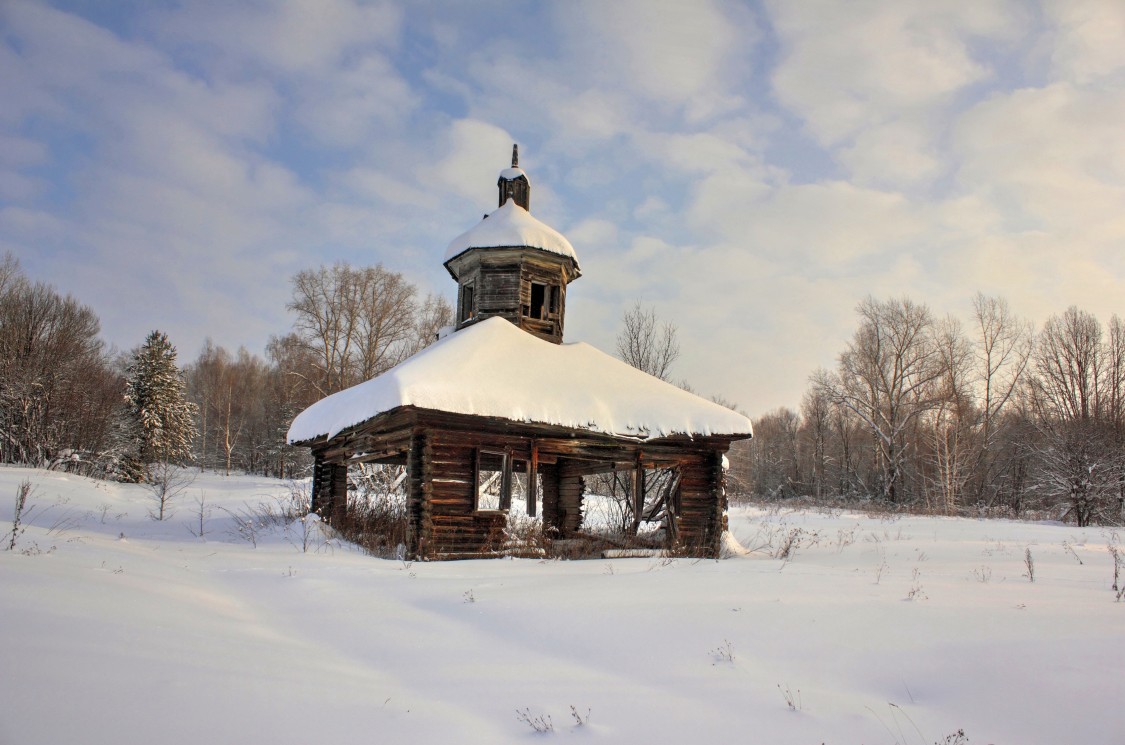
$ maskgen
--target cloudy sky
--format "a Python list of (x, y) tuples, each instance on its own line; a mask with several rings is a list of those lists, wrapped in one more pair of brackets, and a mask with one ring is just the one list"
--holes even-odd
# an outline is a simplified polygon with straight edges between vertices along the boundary
[(639, 300), (678, 325), (683, 354), (673, 373), (706, 395), (721, 394), (754, 416), (782, 404), (796, 407), (814, 368), (832, 365), (855, 326), (854, 306), (864, 297), (910, 296), (940, 314), (967, 317), (976, 291), (1001, 296), (1035, 325), (1074, 303), (1106, 320), (1125, 306), (1125, 4), (1122, 0), (659, 2), (248, 2), (0, 2), (0, 251), (12, 250), (28, 272), (96, 309), (107, 341), (129, 349), (154, 327), (167, 331), (187, 362), (206, 338), (261, 353), (269, 335), (288, 330), (289, 278), (298, 270), (340, 260), (398, 270), (426, 291), (456, 294), (440, 262), (448, 242), (495, 207), (495, 180), (516, 141), (533, 184), (532, 212), (570, 238), (585, 270), (569, 293), (567, 337), (612, 350), (623, 309)]

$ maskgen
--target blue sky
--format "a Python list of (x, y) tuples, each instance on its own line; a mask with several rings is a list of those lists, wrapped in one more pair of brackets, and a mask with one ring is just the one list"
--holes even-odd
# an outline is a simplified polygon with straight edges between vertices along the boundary
[(639, 300), (678, 325), (683, 354), (673, 373), (703, 393), (722, 395), (755, 416), (779, 405), (797, 406), (813, 369), (832, 365), (855, 326), (854, 307), (865, 297), (907, 296), (967, 322), (975, 292), (1001, 296), (1036, 325), (1074, 303), (1106, 320), (1121, 309), (1125, 264), (1125, 6), (1120, 0), (821, 2), (583, 2), (365, 3), (342, 0), (307, 2), (1, 2), (0, 16), (0, 249), (14, 252), (30, 275), (74, 295), (99, 313), (107, 341), (128, 349), (153, 328), (166, 330), (188, 362), (206, 338), (261, 353), (270, 334), (287, 331), (289, 278), (300, 269), (338, 261), (382, 263), (430, 291), (455, 295), (441, 262), (446, 244), (495, 206), (495, 179), (517, 141), (533, 186), (532, 213), (569, 237), (585, 270), (568, 295), (567, 337), (611, 350), (623, 310)]

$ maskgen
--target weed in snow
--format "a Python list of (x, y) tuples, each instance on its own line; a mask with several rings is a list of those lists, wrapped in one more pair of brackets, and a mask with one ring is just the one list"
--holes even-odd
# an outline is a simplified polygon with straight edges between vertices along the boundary
[(850, 545), (856, 541), (856, 533), (859, 528), (858, 522), (854, 527), (847, 529), (839, 529), (837, 532), (838, 552), (842, 552), (844, 548)]
[(912, 571), (912, 583), (906, 598), (908, 600), (924, 600), (929, 598), (923, 590), (920, 580), (920, 571), (916, 566)]
[(711, 655), (713, 659), (713, 665), (724, 663), (733, 664), (735, 659), (731, 642), (728, 640), (724, 640), (723, 644), (715, 649), (711, 650)]
[(1120, 583), (1120, 575), (1123, 562), (1122, 556), (1116, 543), (1117, 536), (1114, 532), (1112, 542), (1107, 546), (1113, 562), (1113, 578), (1112, 589), (1116, 594), (1116, 599), (1119, 603), (1125, 595), (1125, 584)]
[(17, 486), (14, 511), (11, 530), (9, 534), (10, 538), (7, 550), (14, 550), (18, 539), (26, 529), (25, 518), (35, 507), (28, 508), (27, 501), (33, 490), (30, 480), (24, 480)]
[(883, 575), (889, 567), (886, 561), (884, 549), (880, 548), (878, 552), (880, 562), (875, 569), (875, 584), (880, 584)]
[(795, 712), (803, 710), (803, 704), (800, 689), (795, 692), (791, 690), (787, 683), (784, 689), (780, 683), (777, 686), (790, 710)]
[[(15, 551), (20, 538), (36, 519), (50, 514), (54, 508), (66, 505), (69, 500), (60, 498), (54, 505), (43, 508), (34, 503), (29, 503), (29, 498), (34, 495), (35, 489), (29, 480), (25, 479), (17, 486), (11, 531), (4, 537), (7, 543), (5, 550)], [(67, 508), (59, 513), (55, 513), (56, 517), (46, 530), (48, 536), (57, 538), (75, 526), (79, 522), (73, 515), (71, 509)], [(18, 551), (29, 556), (52, 553), (56, 547), (52, 546), (44, 551), (37, 543), (33, 542)]]
[(1084, 563), (1078, 555), (1075, 550), (1072, 544), (1067, 541), (1063, 541), (1062, 544), (1064, 551), (1072, 555), (1079, 565), (1084, 565)]
[(533, 729), (537, 734), (546, 734), (554, 731), (554, 727), (550, 716), (546, 714), (542, 715), (531, 715), (529, 707), (522, 710), (516, 709), (517, 721), (523, 722)]

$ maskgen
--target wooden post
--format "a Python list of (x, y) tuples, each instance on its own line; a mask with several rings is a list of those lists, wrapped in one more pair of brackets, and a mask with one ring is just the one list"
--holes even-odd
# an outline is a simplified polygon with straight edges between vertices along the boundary
[(433, 487), (430, 481), (430, 467), (427, 456), (427, 444), (423, 435), (417, 434), (411, 437), (408, 453), (407, 542), (408, 555), (412, 558), (420, 558), (425, 556), (429, 549), (429, 539), (432, 526), (429, 494)]
[(310, 504), (310, 512), (319, 514), (327, 497), (324, 493), (323, 472), (326, 466), (323, 459), (323, 455), (319, 453), (314, 453), (314, 458), (312, 478), (312, 490)]
[(510, 511), (512, 498), (511, 490), (512, 476), (512, 456), (510, 448), (506, 448), (502, 460), (501, 466), (502, 470), (501, 483), (500, 511)]
[(560, 502), (560, 484), (558, 463), (550, 464), (540, 464), (539, 471), (542, 477), (542, 487), (541, 492), (543, 528), (556, 536), (561, 533), (562, 525), (562, 506)]
[(474, 448), (472, 452), (472, 508), (474, 512), (480, 510), (480, 474), (481, 452), (479, 448)]
[(531, 446), (531, 456), (528, 467), (527, 514), (533, 518), (536, 514), (536, 506), (538, 494), (538, 444), (533, 440)]
[(330, 469), (330, 490), (329, 519), (330, 523), (336, 526), (340, 526), (346, 518), (347, 500), (347, 464), (331, 464)]
[(633, 493), (634, 511), (632, 531), (634, 535), (638, 532), (642, 519), (642, 515), (644, 507), (644, 498), (645, 482), (644, 471), (642, 461), (642, 452), (638, 450), (636, 456), (633, 477)]
[(582, 513), (584, 485), (582, 477), (575, 472), (575, 463), (560, 458), (556, 466), (559, 492), (558, 501), (560, 535), (565, 538), (570, 537), (580, 530), (583, 519)]

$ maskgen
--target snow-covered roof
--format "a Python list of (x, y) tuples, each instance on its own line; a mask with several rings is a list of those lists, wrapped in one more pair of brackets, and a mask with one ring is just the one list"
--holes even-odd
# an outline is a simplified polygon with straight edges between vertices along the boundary
[(510, 167), (502, 170), (500, 174), (500, 178), (508, 180), (513, 180), (521, 176), (527, 179), (526, 173), (524, 172), (522, 168), (516, 167)]
[(586, 343), (554, 344), (529, 334), (506, 320), (494, 316), (440, 340), (384, 374), (323, 399), (305, 410), (293, 422), (287, 435), (291, 444), (328, 436), (404, 405), (459, 414), (500, 417), (511, 421), (546, 424), (613, 435), (647, 439), (670, 436), (751, 435), (753, 426), (747, 417), (642, 372)]
[(527, 246), (570, 257), (578, 266), (578, 258), (569, 241), (560, 233), (534, 217), (510, 198), (503, 206), (494, 211), (473, 228), (454, 239), (446, 250), (444, 263), (472, 248)]

